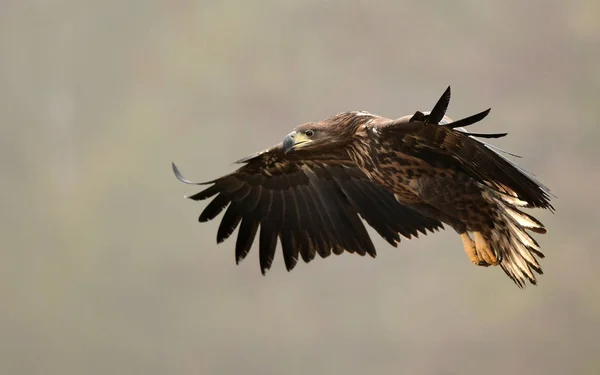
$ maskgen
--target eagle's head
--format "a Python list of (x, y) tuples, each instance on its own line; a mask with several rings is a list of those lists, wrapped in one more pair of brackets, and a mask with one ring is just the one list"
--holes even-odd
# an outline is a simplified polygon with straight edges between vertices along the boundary
[(283, 142), (283, 151), (286, 153), (302, 149), (306, 151), (324, 147), (337, 147), (347, 144), (353, 140), (353, 136), (361, 126), (367, 123), (378, 116), (376, 116), (364, 111), (352, 111), (338, 114), (322, 121), (318, 122), (310, 122), (299, 125), (290, 133), (285, 138)]

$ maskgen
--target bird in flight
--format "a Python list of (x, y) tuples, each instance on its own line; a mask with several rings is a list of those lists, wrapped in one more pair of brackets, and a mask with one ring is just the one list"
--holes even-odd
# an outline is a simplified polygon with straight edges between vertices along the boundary
[(279, 239), (286, 269), (291, 272), (301, 257), (308, 264), (317, 254), (322, 258), (347, 252), (376, 257), (376, 250), (366, 229), (363, 220), (395, 248), (403, 237), (408, 239), (439, 230), (446, 224), (458, 232), (469, 261), (478, 266), (499, 266), (520, 288), (537, 283), (535, 273), (543, 274), (538, 259), (545, 257), (530, 232), (545, 234), (544, 224), (522, 210), (529, 207), (553, 210), (550, 190), (502, 154), (512, 155), (480, 139), (504, 137), (506, 133), (485, 134), (469, 132), (464, 128), (482, 120), (488, 115), (490, 109), (457, 121), (445, 116), (451, 94), (449, 86), (430, 112), (419, 112), (392, 120), (364, 111), (343, 112), (318, 122), (300, 124), (277, 145), (237, 161), (242, 166), (234, 172), (205, 183), (195, 183), (188, 180), (172, 165), (176, 177), (186, 184), (207, 185), (205, 189), (187, 198), (197, 201), (213, 198), (199, 216), (200, 223), (212, 220), (225, 210), (217, 231), (217, 243), (224, 241), (239, 227), (235, 248), (236, 264), (245, 259), (258, 233), (260, 267), (263, 274), (271, 268)]

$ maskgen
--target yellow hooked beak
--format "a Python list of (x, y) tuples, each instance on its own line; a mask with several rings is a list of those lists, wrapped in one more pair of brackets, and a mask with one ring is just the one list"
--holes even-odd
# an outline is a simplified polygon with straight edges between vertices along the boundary
[(289, 152), (304, 147), (312, 142), (304, 133), (298, 133), (293, 131), (284, 138), (283, 145), (283, 152), (287, 154)]

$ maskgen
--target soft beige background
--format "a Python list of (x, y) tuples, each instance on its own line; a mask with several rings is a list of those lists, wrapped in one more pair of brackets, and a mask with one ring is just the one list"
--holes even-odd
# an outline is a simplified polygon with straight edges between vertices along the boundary
[[(0, 374), (600, 374), (599, 193), (600, 2), (596, 1), (323, 1), (115, 1), (5, 0), (0, 3), (0, 153), (1, 159)], [(397, 250), (375, 237), (379, 255), (375, 260), (347, 254), (298, 266), (292, 273), (286, 272), (279, 254), (267, 278), (260, 275), (256, 250), (239, 266), (234, 266), (234, 240), (215, 246), (217, 221), (199, 225), (196, 218), (205, 205), (181, 198), (197, 191), (176, 181), (169, 166), (173, 159), (190, 179), (209, 180), (229, 171), (234, 160), (278, 142), (297, 124), (353, 108), (392, 117), (430, 108), (449, 83), (454, 94), (448, 115), (458, 118), (492, 106), (492, 113), (473, 131), (508, 131), (510, 136), (493, 143), (525, 156), (519, 163), (536, 174), (558, 197), (556, 214), (536, 213), (549, 229), (547, 236), (537, 236), (547, 256), (539, 286), (520, 291), (499, 269), (477, 269), (467, 260), (458, 237), (451, 231), (403, 243)]]

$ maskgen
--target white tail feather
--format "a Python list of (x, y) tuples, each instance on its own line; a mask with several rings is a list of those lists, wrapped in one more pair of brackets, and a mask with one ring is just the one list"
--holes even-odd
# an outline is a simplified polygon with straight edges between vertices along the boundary
[(517, 209), (509, 207), (505, 207), (506, 211), (517, 224), (526, 228), (534, 230), (541, 230), (545, 232), (545, 228), (544, 228), (543, 224), (533, 217)]
[(541, 275), (542, 271), (536, 256), (543, 257), (538, 244), (529, 234), (527, 230), (539, 233), (547, 233), (543, 224), (533, 217), (521, 211), (517, 207), (527, 206), (527, 202), (523, 201), (509, 191), (505, 193), (490, 189), (484, 192), (484, 197), (496, 206), (497, 216), (494, 220), (495, 226), (490, 233), (491, 244), (500, 261), (500, 265), (507, 275), (512, 278), (519, 287), (524, 287), (527, 280), (536, 285), (536, 277), (533, 270)]
[(529, 204), (525, 201), (520, 200), (519, 198), (504, 194), (501, 197), (502, 200), (511, 205), (516, 206), (523, 207), (527, 207)]

